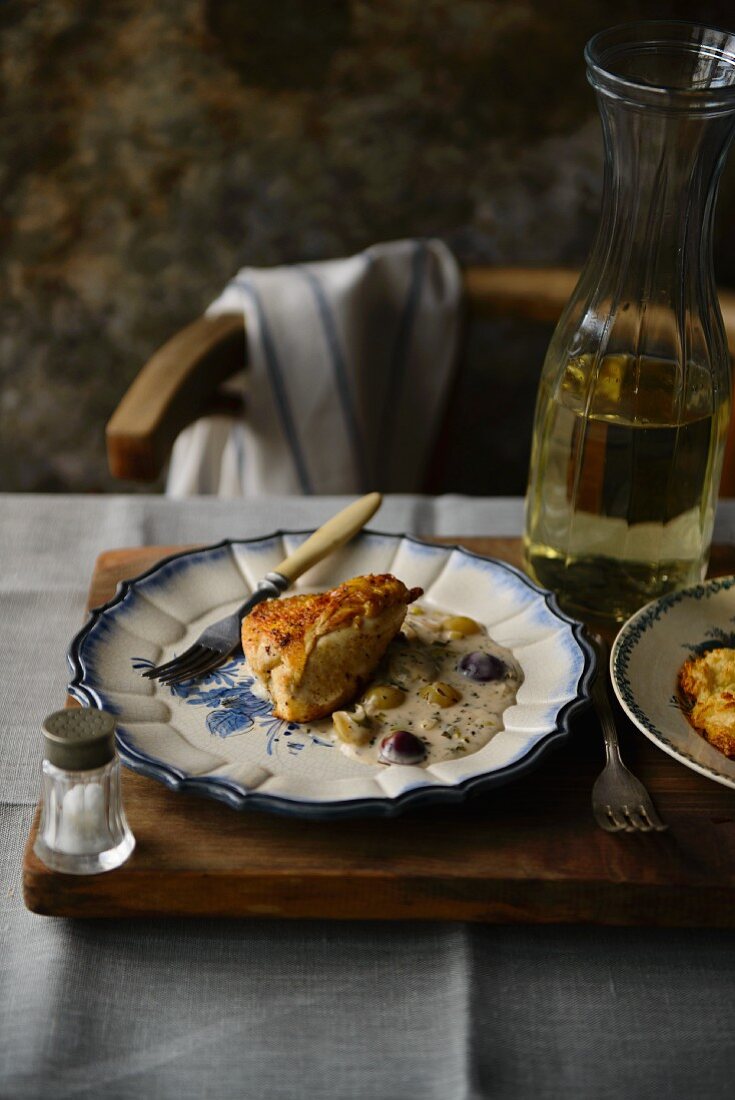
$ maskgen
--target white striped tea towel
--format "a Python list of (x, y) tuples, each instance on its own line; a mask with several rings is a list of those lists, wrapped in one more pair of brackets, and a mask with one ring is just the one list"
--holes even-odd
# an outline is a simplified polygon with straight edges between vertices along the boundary
[(174, 497), (206, 493), (232, 497), (269, 494), (343, 494), (377, 489), (387, 492), (420, 492), (445, 410), (457, 351), (461, 289), (460, 271), (450, 251), (440, 240), (402, 240), (374, 246), (350, 258), (264, 269), (243, 268), (209, 309), (207, 313), (243, 312), (247, 336), (247, 408), (243, 422), (206, 417), (182, 432), (173, 447), (166, 492)]

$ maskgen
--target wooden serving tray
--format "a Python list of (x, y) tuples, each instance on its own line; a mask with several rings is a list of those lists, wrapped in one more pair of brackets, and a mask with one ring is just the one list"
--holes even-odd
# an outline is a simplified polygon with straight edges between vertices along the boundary
[[(121, 869), (95, 876), (67, 876), (47, 869), (32, 852), (39, 818), (36, 813), (24, 856), (23, 885), (26, 906), (40, 914), (81, 917), (204, 916), (345, 919), (438, 919), (511, 923), (582, 922), (611, 925), (735, 926), (735, 792), (694, 773), (660, 751), (617, 712), (623, 756), (650, 791), (670, 830), (662, 834), (606, 834), (595, 825), (591, 812), (590, 791), (604, 759), (601, 733), (591, 710), (578, 717), (570, 742), (549, 755), (531, 775), (458, 806), (415, 810), (393, 820), (299, 821), (256, 812), (237, 812), (208, 799), (171, 792), (161, 784), (124, 769), (123, 793), (127, 815), (138, 844), (132, 857)], [(151, 547), (107, 551), (98, 558), (90, 587), (89, 608), (107, 602), (121, 579), (133, 577), (179, 547)], [(518, 563), (519, 541), (511, 539), (466, 538), (461, 543), (475, 551)], [(716, 547), (713, 556), (713, 573), (735, 572), (735, 547)]]

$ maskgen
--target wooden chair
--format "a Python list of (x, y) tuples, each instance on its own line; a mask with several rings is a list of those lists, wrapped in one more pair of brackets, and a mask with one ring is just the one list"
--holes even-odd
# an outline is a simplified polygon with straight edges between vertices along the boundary
[[(246, 364), (246, 340), (241, 314), (227, 314), (216, 317), (201, 317), (176, 334), (154, 354), (134, 380), (106, 427), (108, 462), (114, 478), (152, 482), (161, 473), (178, 432), (198, 418), (217, 413), (232, 416), (243, 416), (243, 402), (222, 390), (223, 384)], [(576, 283), (579, 272), (566, 269), (545, 269), (468, 267), (462, 275), (469, 318), (514, 318), (553, 323), (557, 320)], [(735, 496), (735, 413), (731, 422), (720, 494)], [(730, 354), (735, 359), (735, 292), (721, 291), (720, 298)]]

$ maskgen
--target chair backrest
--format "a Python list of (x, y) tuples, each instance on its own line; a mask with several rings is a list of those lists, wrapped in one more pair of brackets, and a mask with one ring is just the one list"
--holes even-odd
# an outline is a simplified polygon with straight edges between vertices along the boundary
[[(136, 378), (107, 425), (108, 459), (114, 477), (146, 481), (155, 480), (165, 463), (177, 434), (192, 421), (209, 414), (242, 415), (242, 401), (221, 387), (246, 364), (246, 340), (241, 314), (227, 314), (214, 317), (203, 316), (182, 330), (158, 350)], [(480, 320), (505, 319), (552, 323), (557, 320), (575, 285), (579, 272), (554, 268), (545, 269), (470, 267), (462, 273), (469, 317)], [(735, 431), (731, 425), (721, 486), (721, 495), (735, 495)], [(730, 354), (735, 358), (735, 293), (721, 292), (720, 298)], [(442, 487), (440, 466), (450, 444), (445, 431), (440, 438), (427, 491)], [(530, 409), (535, 394), (529, 392), (526, 401)]]

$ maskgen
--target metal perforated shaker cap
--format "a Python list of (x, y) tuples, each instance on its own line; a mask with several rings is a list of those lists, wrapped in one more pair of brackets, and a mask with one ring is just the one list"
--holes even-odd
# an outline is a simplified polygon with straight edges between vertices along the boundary
[(53, 765), (69, 771), (83, 771), (102, 767), (115, 757), (114, 739), (116, 724), (113, 715), (99, 709), (75, 707), (54, 712), (45, 719), (42, 727), (44, 738), (44, 756)]

